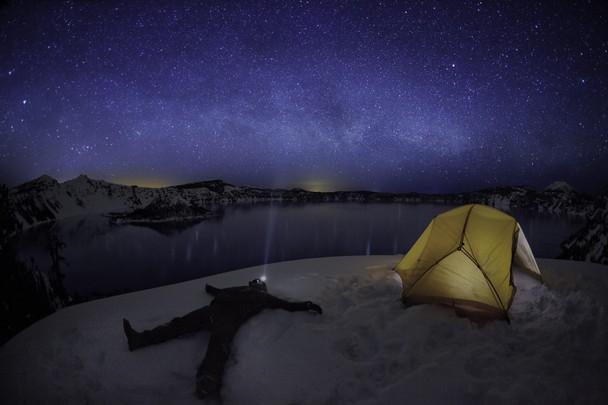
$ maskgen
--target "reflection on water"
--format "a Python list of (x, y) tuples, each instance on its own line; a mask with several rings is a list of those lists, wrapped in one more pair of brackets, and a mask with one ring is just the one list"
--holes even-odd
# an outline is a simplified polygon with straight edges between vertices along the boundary
[[(451, 207), (444, 205), (421, 204), (417, 205), (381, 203), (360, 204), (356, 203), (290, 204), (273, 204), (226, 207), (223, 217), (178, 227), (165, 224), (161, 226), (109, 225), (107, 218), (100, 216), (70, 218), (44, 228), (36, 228), (23, 234), (21, 254), (26, 260), (33, 256), (40, 269), (48, 269), (50, 265), (44, 241), (47, 229), (57, 233), (66, 244), (63, 254), (67, 260), (62, 270), (66, 274), (65, 285), (69, 293), (84, 296), (104, 295), (153, 287), (244, 267), (300, 258), (343, 255), (397, 254), (406, 252), (433, 217)], [(533, 215), (522, 212), (512, 212), (523, 228), (535, 254), (539, 257), (555, 257), (560, 251), (559, 244), (581, 225), (581, 220)]]

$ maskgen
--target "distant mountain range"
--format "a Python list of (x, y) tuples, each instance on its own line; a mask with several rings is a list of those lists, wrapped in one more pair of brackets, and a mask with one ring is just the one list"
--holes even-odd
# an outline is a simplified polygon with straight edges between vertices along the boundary
[(480, 203), (503, 209), (519, 208), (541, 213), (574, 215), (588, 217), (590, 229), (586, 232), (582, 230), (564, 245), (564, 257), (603, 262), (608, 262), (607, 221), (608, 198), (605, 192), (597, 196), (577, 192), (565, 182), (556, 182), (539, 191), (523, 186), (498, 187), (471, 192), (446, 194), (396, 193), (357, 191), (313, 192), (297, 188), (291, 189), (271, 189), (233, 185), (220, 180), (205, 181), (161, 188), (149, 188), (115, 184), (82, 175), (62, 183), (51, 177), (44, 175), (10, 190), (9, 196), (15, 219), (21, 229), (71, 216), (94, 213), (109, 214), (114, 222), (153, 222), (191, 220), (201, 220), (214, 215), (214, 207), (232, 204), (272, 201), (295, 202), (390, 202), (459, 204)]

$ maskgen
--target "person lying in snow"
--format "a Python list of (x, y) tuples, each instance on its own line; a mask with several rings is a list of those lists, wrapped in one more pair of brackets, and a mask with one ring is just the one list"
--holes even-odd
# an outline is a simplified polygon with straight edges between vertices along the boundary
[(178, 317), (163, 325), (141, 332), (136, 332), (131, 326), (127, 319), (123, 319), (123, 327), (128, 343), (129, 350), (132, 351), (146, 346), (163, 342), (181, 335), (207, 329), (211, 332), (206, 354), (197, 371), (196, 378), (196, 394), (201, 398), (219, 392), (226, 362), (229, 358), (232, 341), (238, 330), (248, 319), (266, 309), (283, 309), (289, 311), (312, 311), (322, 314), (322, 310), (320, 306), (309, 301), (303, 302), (289, 302), (268, 294), (266, 284), (258, 278), (250, 281), (248, 286), (243, 286), (220, 289), (207, 284), (206, 291), (215, 297), (209, 305), (196, 310), (182, 317)]

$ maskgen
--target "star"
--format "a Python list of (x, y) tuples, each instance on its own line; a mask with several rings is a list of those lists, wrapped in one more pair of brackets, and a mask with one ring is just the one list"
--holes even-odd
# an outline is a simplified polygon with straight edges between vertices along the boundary
[[(68, 1), (22, 13), (14, 1), (3, 8), (3, 35), (11, 39), (3, 50), (0, 105), (4, 106), (0, 120), (3, 152), (11, 157), (0, 160), (0, 180), (13, 185), (41, 175), (36, 167), (22, 163), (34, 160), (63, 179), (83, 173), (127, 178), (154, 172), (183, 183), (219, 177), (236, 184), (291, 187), (307, 179), (359, 189), (377, 188), (382, 191), (463, 191), (492, 185), (525, 184), (541, 188), (556, 180), (568, 181), (577, 189), (593, 191), (601, 186), (595, 174), (608, 171), (608, 160), (595, 158), (608, 131), (603, 95), (608, 94), (608, 82), (599, 72), (608, 71), (608, 50), (601, 35), (605, 23), (589, 4), (532, 2), (521, 5), (502, 3), (499, 11), (478, 0), (467, 7), (397, 2), (356, 2), (346, 7), (338, 0), (328, 0), (327, 4), (287, 2), (279, 8), (252, 1), (240, 6), (191, 1), (158, 6), (138, 0), (118, 0), (112, 6), (89, 9)], [(536, 152), (535, 170), (526, 169), (530, 159), (520, 151)], [(554, 150), (564, 151), (558, 162)]]

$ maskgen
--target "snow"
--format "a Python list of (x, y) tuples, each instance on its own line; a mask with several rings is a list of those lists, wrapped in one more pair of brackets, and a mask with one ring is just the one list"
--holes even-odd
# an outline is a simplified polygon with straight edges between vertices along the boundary
[(208, 303), (212, 298), (204, 293), (205, 281), (220, 287), (245, 284), (251, 278), (266, 275), (270, 293), (294, 300), (314, 300), (322, 306), (325, 314), (290, 313), (279, 310), (265, 311), (245, 324), (235, 339), (232, 359), (226, 370), (222, 395), (224, 404), (265, 404), (540, 403), (602, 403), (608, 398), (608, 321), (606, 311), (608, 300), (608, 267), (596, 264), (545, 259), (538, 260), (546, 285), (541, 284), (521, 273), (514, 274), (518, 290), (510, 313), (512, 324), (500, 321), (479, 326), (443, 307), (423, 305), (405, 309), (399, 301), (400, 281), (391, 270), (401, 256), (356, 256), (299, 260), (249, 268), (174, 285), (112, 297), (67, 308), (34, 324), (0, 348), (0, 390), (4, 403), (93, 403), (200, 404), (193, 394), (195, 370), (204, 354), (209, 334), (203, 332), (129, 353), (121, 327), (121, 318), (128, 317), (136, 329), (146, 329)]
[[(157, 189), (134, 186), (134, 187), (110, 183), (102, 180), (91, 179), (85, 175), (81, 175), (73, 179), (60, 183), (48, 176), (44, 176), (13, 189), (11, 196), (17, 209), (17, 219), (24, 229), (48, 221), (80, 215), (118, 213), (130, 212), (138, 208), (142, 208), (159, 201), (168, 205), (204, 205), (218, 198), (218, 194), (206, 188), (190, 189), (180, 189), (173, 187), (169, 187)], [(224, 198), (219, 202), (230, 203), (229, 199)], [(230, 190), (240, 190), (234, 187)]]
[(488, 204), (499, 209), (505, 210), (509, 210), (512, 200), (510, 196), (492, 195), (488, 200)]
[(574, 190), (572, 186), (566, 182), (562, 181), (556, 181), (548, 185), (545, 189), (545, 191), (557, 191), (567, 193), (571, 192)]

